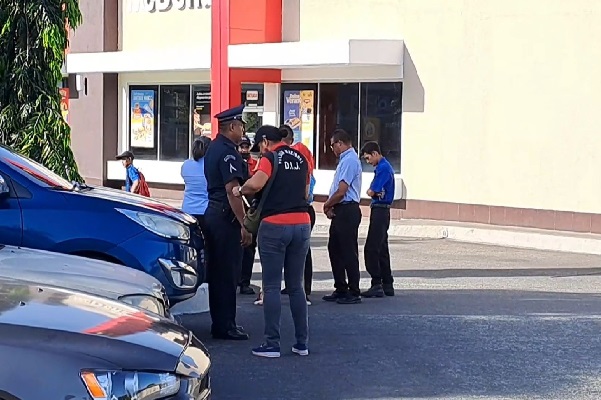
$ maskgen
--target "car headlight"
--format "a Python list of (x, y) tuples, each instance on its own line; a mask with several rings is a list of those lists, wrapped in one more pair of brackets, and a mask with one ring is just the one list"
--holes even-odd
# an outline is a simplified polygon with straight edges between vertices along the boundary
[(141, 400), (151, 400), (160, 399), (174, 395), (178, 393), (180, 389), (180, 380), (177, 376), (166, 373), (149, 373), (118, 371), (81, 371), (81, 378), (91, 397), (96, 400), (110, 400), (114, 399)]
[(189, 227), (181, 223), (170, 218), (154, 214), (130, 210), (124, 209), (115, 209), (148, 230), (160, 236), (168, 238), (174, 238), (184, 240), (190, 240), (190, 231)]
[(166, 316), (165, 307), (160, 301), (160, 300), (154, 297), (146, 295), (127, 295), (119, 298), (119, 300), (126, 303), (139, 308), (146, 310), (164, 317)]
[(176, 287), (183, 288), (192, 288), (197, 286), (198, 280), (197, 272), (190, 266), (180, 261), (160, 258), (158, 260), (170, 280)]

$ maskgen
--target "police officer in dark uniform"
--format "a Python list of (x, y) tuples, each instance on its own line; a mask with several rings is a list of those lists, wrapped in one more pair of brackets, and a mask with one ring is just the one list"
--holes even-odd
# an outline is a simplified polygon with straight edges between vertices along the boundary
[(209, 302), (212, 321), (211, 333), (214, 339), (235, 340), (247, 340), (248, 336), (241, 327), (236, 325), (236, 290), (239, 282), (243, 251), (243, 247), (251, 245), (252, 235), (243, 228), (244, 209), (242, 201), (232, 195), (232, 188), (241, 184), (248, 173), (243, 169), (248, 168), (237, 150), (244, 134), (244, 123), (242, 116), (244, 105), (215, 114), (219, 127), (219, 133), (205, 154), (205, 174), (207, 181), (209, 204), (205, 213), (207, 270), (209, 289)]

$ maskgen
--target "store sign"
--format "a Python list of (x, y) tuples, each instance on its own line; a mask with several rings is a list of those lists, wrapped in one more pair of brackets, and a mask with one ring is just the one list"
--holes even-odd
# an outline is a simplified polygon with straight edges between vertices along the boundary
[(211, 8), (212, 0), (129, 0), (129, 12), (135, 13), (144, 12), (152, 13), (159, 12), (166, 12), (174, 10), (178, 10), (182, 11), (187, 10), (192, 10), (207, 9)]
[(263, 90), (249, 89), (243, 89), (242, 94), (242, 100), (243, 104), (247, 107), (263, 107), (264, 103), (264, 95)]

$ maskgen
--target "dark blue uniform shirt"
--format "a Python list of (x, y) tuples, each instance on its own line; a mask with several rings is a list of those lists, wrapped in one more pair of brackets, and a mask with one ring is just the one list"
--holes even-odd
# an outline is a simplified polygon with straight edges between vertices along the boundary
[(204, 160), (205, 176), (206, 176), (209, 201), (214, 201), (228, 205), (227, 195), (225, 185), (231, 181), (236, 180), (241, 184), (245, 176), (245, 168), (248, 169), (237, 149), (237, 145), (225, 136), (219, 134), (209, 147), (205, 155)]
[(395, 185), (394, 170), (386, 158), (382, 157), (382, 158), (375, 168), (375, 176), (369, 188), (376, 194), (372, 199), (372, 204), (384, 204), (391, 205), (394, 199)]

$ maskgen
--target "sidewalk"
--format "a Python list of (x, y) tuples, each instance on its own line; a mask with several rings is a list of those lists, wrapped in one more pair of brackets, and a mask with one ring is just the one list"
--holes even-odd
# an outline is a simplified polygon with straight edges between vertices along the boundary
[[(587, 254), (601, 255), (601, 235), (523, 228), (498, 226), (482, 224), (449, 222), (445, 221), (417, 220), (393, 220), (389, 229), (389, 236), (431, 239), (449, 239), (462, 242), (553, 251), (569, 252)], [(323, 214), (318, 213), (315, 227), (312, 233), (316, 236), (323, 236), (328, 234), (330, 222)], [(359, 235), (363, 237), (367, 235), (369, 220), (364, 217), (359, 229)], [(182, 201), (165, 199), (158, 200), (179, 208)]]

